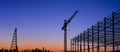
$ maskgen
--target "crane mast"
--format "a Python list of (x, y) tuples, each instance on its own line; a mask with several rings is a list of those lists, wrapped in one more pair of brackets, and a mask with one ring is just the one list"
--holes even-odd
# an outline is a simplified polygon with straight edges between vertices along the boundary
[(75, 16), (78, 12), (77, 9), (74, 14), (67, 20), (65, 18), (64, 23), (64, 24), (62, 28), (63, 31), (64, 29), (64, 52), (67, 52), (67, 26)]
[(11, 46), (11, 50), (9, 51), (14, 52), (18, 52), (17, 39), (17, 28), (15, 28), (12, 41)]

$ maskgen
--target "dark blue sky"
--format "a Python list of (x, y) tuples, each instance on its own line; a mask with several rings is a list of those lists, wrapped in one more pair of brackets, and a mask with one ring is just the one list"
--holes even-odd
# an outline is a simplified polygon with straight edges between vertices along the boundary
[[(112, 13), (112, 12), (117, 10), (120, 9), (120, 0), (38, 0), (40, 1), (36, 0), (0, 0), (0, 35), (0, 44), (2, 44), (4, 48), (6, 44), (8, 44), (9, 46), (6, 47), (10, 47), (10, 45), (11, 42), (14, 28), (17, 27), (18, 29), (18, 39), (19, 45), (22, 45), (29, 43), (37, 44), (39, 45), (40, 43), (43, 47), (44, 46), (48, 43), (57, 45), (58, 44), (63, 46), (63, 30), (62, 32), (61, 28), (64, 22), (64, 19), (68, 19), (74, 12), (75, 10), (79, 10), (79, 12), (69, 25), (68, 28), (68, 40), (78, 34), (84, 30), (85, 30), (98, 21), (102, 20), (103, 18), (103, 17), (107, 16)], [(22, 46), (20, 47), (24, 48)], [(5, 43), (6, 41), (7, 43)]]

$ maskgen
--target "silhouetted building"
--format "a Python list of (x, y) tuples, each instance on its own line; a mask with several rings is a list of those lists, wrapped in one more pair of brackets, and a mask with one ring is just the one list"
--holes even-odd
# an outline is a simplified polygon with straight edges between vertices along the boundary
[(46, 49), (45, 50), (43, 46), (43, 49), (36, 48), (34, 49), (28, 49), (21, 51), (24, 52), (54, 52)]
[[(120, 52), (120, 50), (115, 50), (117, 51), (114, 51), (115, 52)], [(112, 51), (109, 52), (114, 52)]]

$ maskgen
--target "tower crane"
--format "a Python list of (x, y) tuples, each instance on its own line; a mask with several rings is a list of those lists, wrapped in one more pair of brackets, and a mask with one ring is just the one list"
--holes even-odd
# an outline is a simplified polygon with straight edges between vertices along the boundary
[(75, 16), (78, 12), (78, 10), (76, 10), (74, 14), (67, 20), (65, 18), (64, 23), (62, 29), (64, 32), (64, 52), (67, 52), (67, 26)]

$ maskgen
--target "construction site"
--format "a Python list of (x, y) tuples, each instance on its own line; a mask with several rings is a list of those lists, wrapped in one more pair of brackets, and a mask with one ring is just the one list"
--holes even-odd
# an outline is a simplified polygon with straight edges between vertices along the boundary
[[(114, 12), (113, 12), (108, 16), (104, 17), (104, 20), (103, 18), (100, 22), (99, 20), (95, 25), (93, 25), (89, 28), (88, 28), (84, 31), (80, 33), (78, 33), (80, 34), (74, 37), (69, 41), (71, 41), (70, 44), (70, 51), (67, 50), (67, 26), (75, 16), (78, 12), (76, 9), (75, 13), (67, 20), (64, 20), (64, 24), (62, 28), (63, 31), (64, 29), (64, 52), (120, 52), (120, 10), (118, 10)], [(20, 52), (18, 49), (17, 42), (17, 28), (15, 28), (12, 41), (10, 50), (4, 49), (4, 48), (0, 50), (0, 52)], [(43, 48), (43, 49), (36, 48), (32, 50), (22, 50), (21, 52), (54, 52), (49, 50)]]
[[(88, 28), (84, 31), (80, 33), (78, 33), (80, 34), (74, 37), (70, 40), (70, 51), (67, 50), (67, 26), (75, 16), (78, 12), (78, 10), (76, 10), (74, 14), (67, 20), (64, 20), (64, 24), (62, 28), (63, 31), (64, 29), (64, 52), (120, 52), (120, 10), (118, 10), (114, 12), (113, 12), (108, 16), (104, 17), (104, 20), (103, 18), (100, 22), (99, 20), (95, 25), (93, 25), (89, 28)], [(54, 52), (49, 50), (48, 50), (43, 47), (43, 49), (36, 48), (31, 50), (27, 49), (29, 50), (24, 50), (20, 51), (18, 50), (17, 39), (17, 28), (15, 28), (12, 41), (10, 50), (6, 49), (2, 48), (4, 49), (0, 49), (0, 52)]]
[[(120, 6), (120, 0), (92, 0), (94, 1), (88, 0), (84, 0), (86, 1), (80, 0), (11, 0), (13, 1), (7, 0), (0, 0), (0, 44), (0, 52), (120, 52)], [(96, 24), (91, 24), (94, 23)]]

